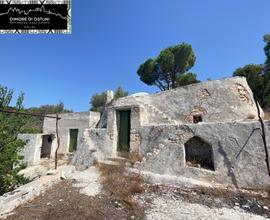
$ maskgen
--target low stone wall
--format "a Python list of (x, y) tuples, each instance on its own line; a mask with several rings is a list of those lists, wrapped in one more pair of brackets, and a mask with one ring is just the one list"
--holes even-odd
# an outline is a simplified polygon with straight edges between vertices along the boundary
[(40, 160), (41, 151), (42, 141), (42, 134), (19, 134), (18, 137), (18, 139), (20, 139), (26, 142), (26, 144), (24, 148), (20, 153), (24, 158), (24, 161), (27, 162), (27, 165), (30, 166), (39, 164)]
[(78, 148), (73, 159), (73, 164), (74, 164), (78, 166), (83, 165), (81, 166), (87, 167), (91, 166), (95, 161), (104, 159), (111, 155), (111, 152), (109, 152), (110, 147), (109, 149), (107, 142), (107, 130), (105, 129), (85, 129), (78, 145)]
[[(270, 186), (270, 178), (267, 173), (265, 158), (265, 154), (261, 134), (259, 122), (244, 122), (240, 123), (204, 123), (184, 125), (173, 125), (143, 126), (137, 129), (140, 137), (140, 154), (144, 157), (142, 162), (136, 166), (142, 170), (167, 175), (183, 176), (200, 180), (231, 185), (238, 187), (256, 188)], [(212, 151), (214, 167), (214, 171), (196, 167), (188, 166), (185, 157), (185, 143), (193, 137), (198, 137), (212, 146)], [(267, 143), (270, 143), (270, 122), (268, 121), (264, 124), (266, 125)]]

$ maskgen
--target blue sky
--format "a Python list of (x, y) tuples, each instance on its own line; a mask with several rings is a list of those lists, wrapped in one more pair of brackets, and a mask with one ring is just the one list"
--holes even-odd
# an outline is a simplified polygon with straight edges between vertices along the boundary
[(270, 32), (269, 17), (270, 0), (206, 0), (202, 1), (192, 0), (73, 0), (72, 6), (73, 28), (71, 35), (0, 35), (0, 83), (13, 89), (17, 95), (21, 91), (25, 92), (25, 107), (53, 104), (63, 101), (66, 107), (78, 111), (84, 111), (89, 109), (89, 98), (93, 93), (115, 88), (120, 85), (130, 92), (144, 91), (149, 92), (157, 92), (157, 88), (148, 86), (142, 83), (137, 76), (136, 71), (139, 65), (148, 58), (157, 56), (160, 50), (168, 46), (183, 42), (191, 43), (198, 60), (191, 71), (197, 73), (199, 79), (204, 80), (208, 78), (217, 79), (230, 76), (235, 69), (249, 63), (263, 63), (265, 59), (263, 51), (264, 43), (262, 39), (263, 35)]

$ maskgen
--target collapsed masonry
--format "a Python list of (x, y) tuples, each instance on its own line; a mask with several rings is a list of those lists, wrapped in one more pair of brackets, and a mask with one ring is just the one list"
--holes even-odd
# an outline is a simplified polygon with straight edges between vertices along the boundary
[[(138, 93), (113, 101), (113, 92), (107, 92), (107, 103), (102, 114), (91, 112), (62, 114), (60, 122), (60, 135), (61, 143), (59, 153), (66, 155), (75, 150), (73, 164), (89, 167), (96, 161), (102, 161), (119, 157), (129, 157), (135, 155), (139, 156), (143, 159), (135, 164), (138, 169), (155, 173), (168, 175), (181, 176), (239, 187), (252, 188), (257, 188), (269, 186), (270, 182), (265, 163), (265, 156), (259, 122), (258, 124), (257, 112), (252, 93), (244, 77), (235, 77), (222, 80), (208, 81), (154, 94)], [(47, 118), (44, 123), (44, 133), (36, 135), (24, 134), (19, 137), (23, 139), (30, 139), (25, 150), (26, 160), (31, 164), (38, 163), (40, 156), (54, 157), (56, 142), (55, 137), (55, 121)], [(270, 132), (270, 122), (265, 121), (266, 133)], [(266, 142), (270, 143), (269, 134)]]

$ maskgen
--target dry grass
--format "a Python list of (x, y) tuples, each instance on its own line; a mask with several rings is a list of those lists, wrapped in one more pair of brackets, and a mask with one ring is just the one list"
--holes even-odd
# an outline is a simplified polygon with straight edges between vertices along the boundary
[(270, 112), (266, 112), (265, 110), (264, 115), (265, 113), (264, 120), (270, 120)]
[(144, 192), (143, 183), (144, 182), (142, 177), (138, 174), (130, 173), (126, 172), (124, 163), (121, 163), (121, 164), (117, 166), (113, 166), (98, 164), (97, 166), (99, 169), (101, 173), (101, 182), (104, 190), (111, 194), (109, 195), (115, 196), (116, 200), (117, 200), (126, 206), (126, 207), (134, 209), (138, 207), (138, 203), (134, 200), (134, 196), (135, 194)]
[(144, 219), (145, 213), (144, 214), (145, 207), (140, 207), (135, 209), (127, 208), (119, 208), (118, 204), (115, 203), (115, 197), (102, 194), (92, 197), (80, 193), (80, 188), (73, 187), (75, 180), (64, 180), (53, 186), (35, 198), (33, 200), (23, 204), (14, 210), (14, 215), (8, 217), (7, 220), (81, 220), (103, 220), (107, 219), (111, 220), (130, 219), (132, 215), (134, 220)]
[(139, 153), (131, 153), (129, 156), (129, 162), (133, 165), (137, 162), (141, 162), (143, 158)]
[(250, 114), (247, 115), (247, 119), (251, 119), (250, 120), (257, 118), (256, 117), (255, 115), (250, 113)]

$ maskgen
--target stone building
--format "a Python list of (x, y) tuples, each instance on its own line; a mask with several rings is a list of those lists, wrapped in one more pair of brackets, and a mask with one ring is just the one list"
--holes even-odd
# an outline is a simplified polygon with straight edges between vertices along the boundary
[[(122, 157), (127, 158), (135, 156), (140, 159), (135, 165), (137, 169), (163, 175), (181, 176), (190, 178), (240, 187), (250, 188), (270, 186), (270, 179), (267, 173), (265, 161), (265, 154), (261, 135), (260, 124), (258, 123), (257, 110), (252, 93), (244, 77), (234, 77), (221, 80), (208, 81), (154, 94), (138, 93), (115, 100), (112, 92), (107, 92), (107, 103), (101, 115), (92, 112), (67, 114), (65, 118), (62, 114), (60, 122), (61, 144), (60, 153), (67, 155), (70, 151), (70, 142), (74, 129), (79, 129), (77, 138), (78, 144), (76, 148), (71, 148), (76, 150), (73, 160), (74, 164), (86, 167), (91, 166), (94, 161), (105, 161), (118, 159)], [(40, 144), (43, 140), (43, 146), (47, 144), (46, 138), (52, 140), (50, 153), (44, 150), (44, 154), (49, 154), (53, 157), (55, 149), (54, 137), (54, 120), (46, 119), (44, 123), (44, 134), (32, 136), (31, 140)], [(268, 135), (270, 131), (269, 120), (264, 123)], [(43, 151), (41, 146), (41, 152), (35, 153), (36, 157), (41, 156)], [(31, 143), (26, 149), (33, 154), (29, 146), (35, 145)], [(267, 143), (270, 143), (270, 139), (267, 134)], [(26, 134), (21, 138), (27, 138)]]
[[(60, 119), (58, 124), (59, 130), (60, 146), (58, 152), (61, 155), (66, 155), (75, 152), (77, 148), (78, 142), (82, 137), (85, 129), (90, 128), (95, 128), (97, 124), (100, 119), (100, 113), (96, 112), (78, 112), (76, 113), (67, 113), (59, 114)], [(40, 163), (40, 158), (54, 158), (57, 146), (56, 129), (56, 119), (52, 118), (45, 118), (43, 126), (43, 133), (39, 134), (19, 134), (19, 138), (23, 140), (27, 141), (26, 146), (22, 153), (24, 156), (24, 158), (28, 165), (36, 165)], [(50, 116), (56, 116), (55, 114)]]
[[(208, 81), (154, 94), (139, 93), (115, 100), (107, 104), (97, 128), (89, 128), (85, 130), (74, 158), (74, 164), (89, 166), (95, 160), (113, 160), (118, 157), (129, 157), (133, 155), (139, 155), (143, 161), (135, 163), (138, 169), (159, 174), (181, 176), (240, 187), (261, 187), (270, 185), (270, 179), (266, 172), (265, 155), (257, 113), (257, 109), (254, 102), (253, 95), (245, 79), (241, 77), (234, 77), (221, 80)], [(269, 133), (269, 121), (265, 122), (267, 133)], [(270, 143), (269, 135), (267, 142)]]

